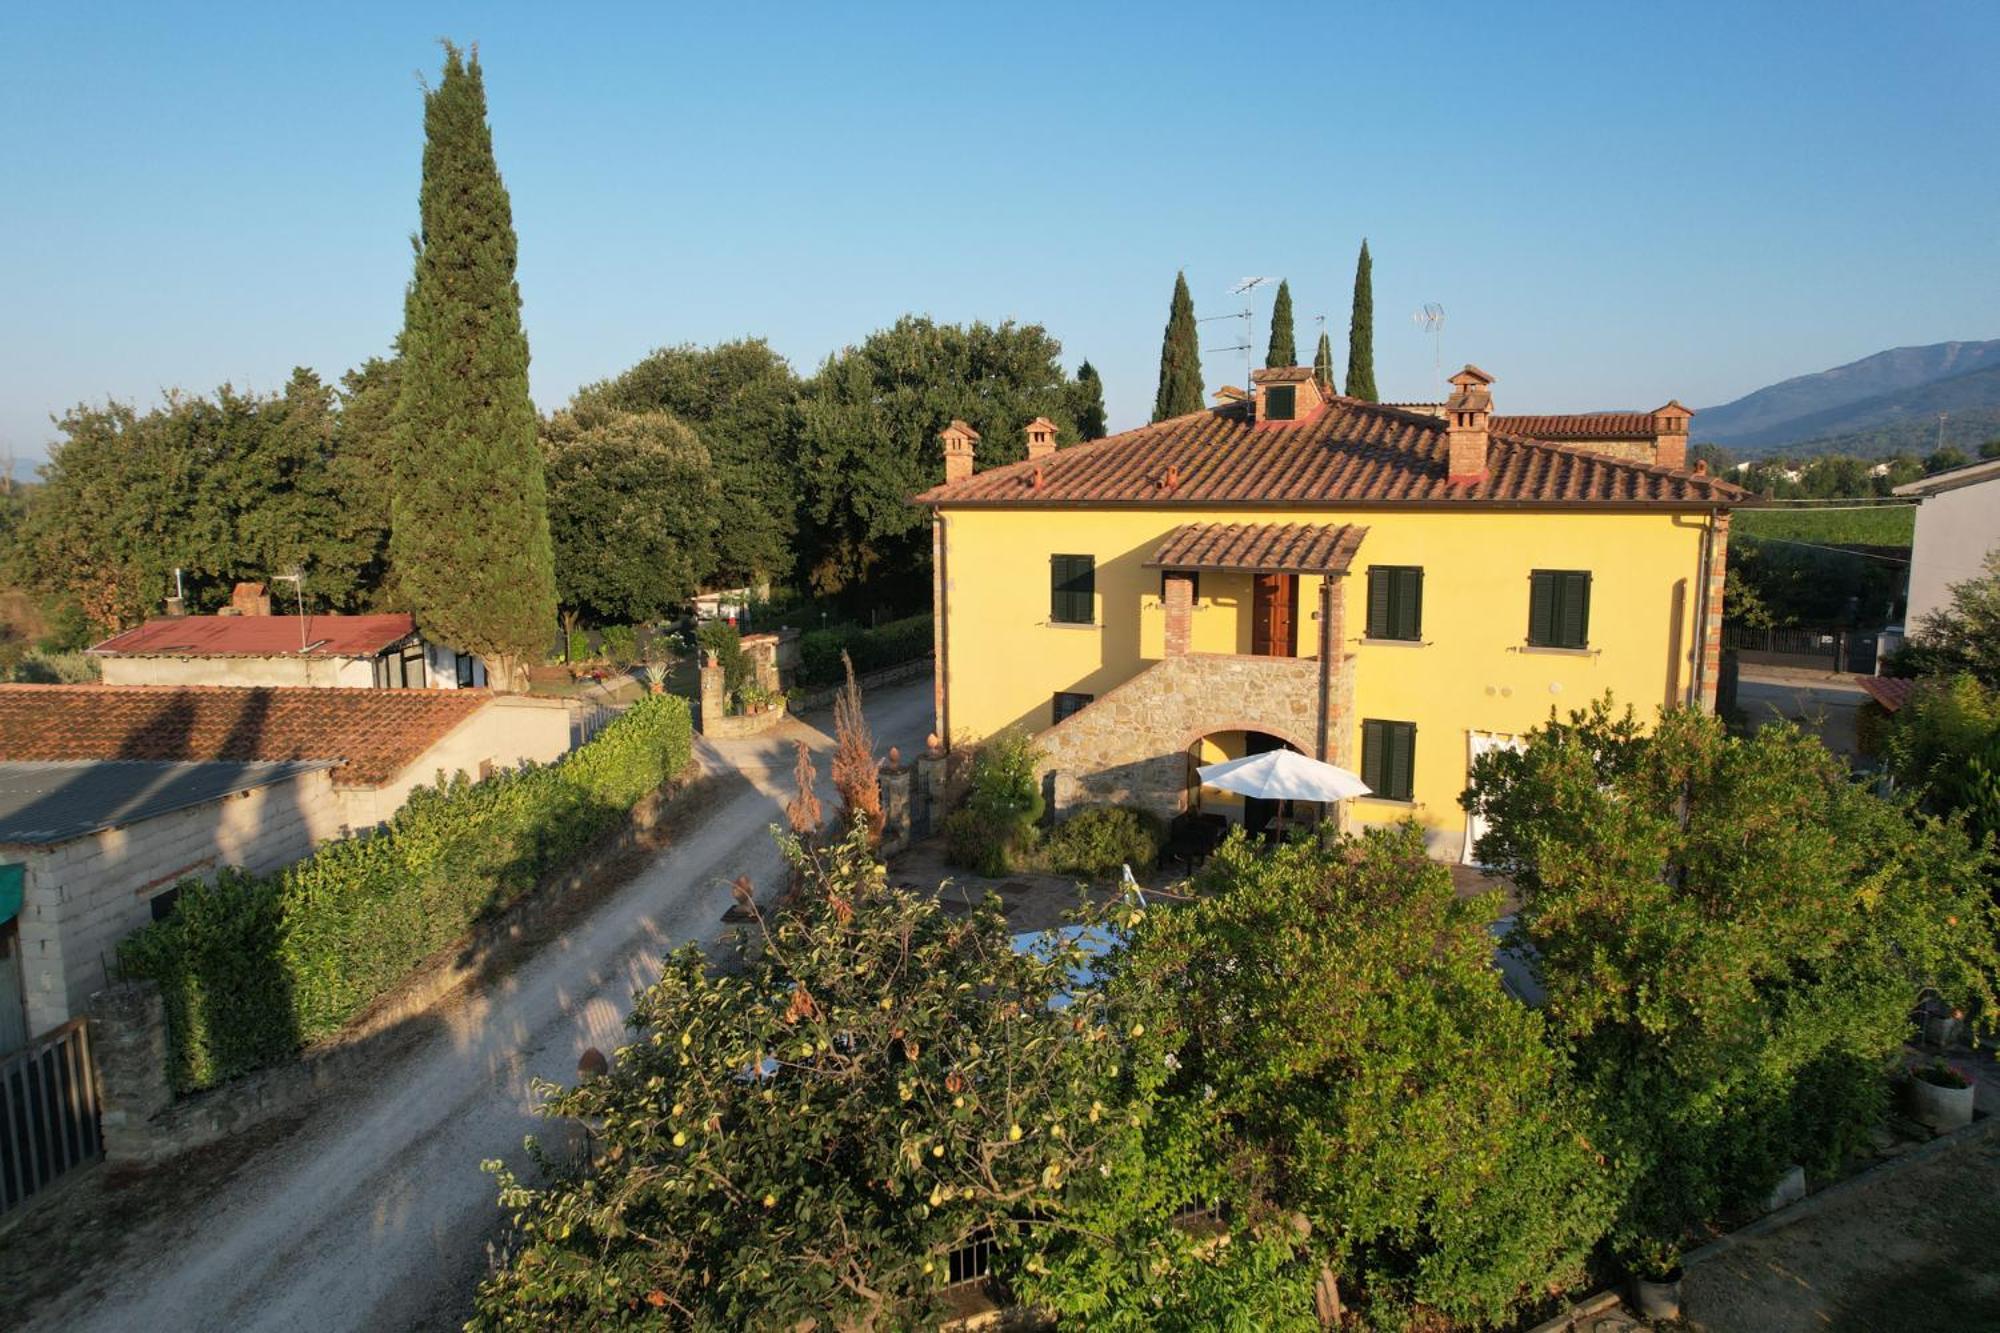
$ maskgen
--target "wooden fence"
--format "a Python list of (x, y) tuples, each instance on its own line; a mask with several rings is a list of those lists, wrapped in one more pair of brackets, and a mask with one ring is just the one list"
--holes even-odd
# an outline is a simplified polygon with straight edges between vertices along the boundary
[(21, 1052), (0, 1061), (0, 1212), (14, 1209), (70, 1171), (99, 1157), (102, 1151), (97, 1084), (85, 1019), (74, 1019), (39, 1038)]

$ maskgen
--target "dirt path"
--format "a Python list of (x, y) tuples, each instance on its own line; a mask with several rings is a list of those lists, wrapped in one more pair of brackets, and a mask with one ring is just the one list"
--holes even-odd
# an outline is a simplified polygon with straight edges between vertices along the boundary
[(1711, 1333), (1898, 1333), (1903, 1330), (2000, 1329), (2000, 1142), (2000, 1138), (1990, 1134), (1829, 1201), (1822, 1210), (1692, 1268), (1684, 1284), (1684, 1313), (1691, 1327)]
[[(829, 738), (816, 716), (755, 739), (701, 747), (705, 768), (741, 776), (705, 818), (597, 907), (486, 989), (425, 1017), (434, 1030), (382, 1069), (376, 1087), (351, 1089), (308, 1111), (296, 1128), (217, 1155), (215, 1174), (180, 1173), (187, 1189), (167, 1206), (133, 1211), (133, 1226), (105, 1239), (66, 1294), (35, 1311), (27, 1327), (72, 1330), (293, 1330), (451, 1328), (461, 1322), (501, 1219), (493, 1185), (479, 1163), (495, 1157), (529, 1170), (521, 1139), (548, 1126), (531, 1115), (533, 1078), (571, 1081), (580, 1051), (621, 1045), (632, 993), (656, 976), (661, 956), (685, 941), (713, 938), (736, 875), (748, 874), (763, 894), (777, 889), (783, 865), (767, 833), (791, 793), (792, 737), (804, 738), (820, 754), (822, 800)], [(880, 749), (917, 753), (931, 722), (928, 683), (878, 691), (866, 708)], [(8, 1245), (35, 1243), (33, 1218)]]

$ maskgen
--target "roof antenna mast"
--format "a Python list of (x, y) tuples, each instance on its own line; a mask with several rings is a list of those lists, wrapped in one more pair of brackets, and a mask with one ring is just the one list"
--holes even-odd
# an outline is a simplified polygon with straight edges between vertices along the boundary
[(1434, 374), (1440, 397), (1446, 397), (1442, 372), (1441, 349), (1441, 337), (1445, 322), (1445, 311), (1440, 303), (1426, 303), (1412, 314), (1413, 321), (1420, 331), (1430, 335), (1433, 343)]
[[(1210, 317), (1196, 321), (1202, 323), (1225, 319), (1241, 319), (1243, 323), (1242, 341), (1238, 344), (1218, 348), (1202, 349), (1206, 352), (1242, 351), (1245, 358), (1245, 373), (1244, 390), (1246, 395), (1252, 392), (1251, 376), (1253, 372), (1254, 341), (1252, 335), (1252, 310), (1246, 298), (1243, 309), (1224, 315)], [(1229, 290), (1232, 296), (1243, 295), (1274, 280), (1267, 277), (1248, 277)]]

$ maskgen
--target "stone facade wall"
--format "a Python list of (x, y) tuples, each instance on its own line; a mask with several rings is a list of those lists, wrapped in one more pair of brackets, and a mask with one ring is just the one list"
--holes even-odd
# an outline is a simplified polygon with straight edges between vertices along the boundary
[[(1045, 756), (1044, 771), (1054, 773), (1054, 807), (1058, 818), (1078, 803), (1136, 804), (1164, 819), (1181, 811), (1190, 779), (1187, 752), (1195, 740), (1219, 731), (1252, 730), (1278, 736), (1306, 754), (1315, 755), (1321, 731), (1318, 659), (1206, 654), (1190, 654), (1163, 659), (1038, 737)], [(1332, 699), (1352, 697), (1352, 657), (1337, 670)]]
[(151, 899), (187, 876), (209, 878), (224, 865), (265, 873), (308, 855), (317, 844), (341, 835), (344, 817), (327, 771), (317, 771), (50, 846), (3, 848), (0, 855), (25, 863), (23, 904), (19, 927), (26, 1018), (29, 1034), (40, 1034), (82, 1013), (87, 997), (107, 984), (106, 967), (120, 941), (152, 920)]

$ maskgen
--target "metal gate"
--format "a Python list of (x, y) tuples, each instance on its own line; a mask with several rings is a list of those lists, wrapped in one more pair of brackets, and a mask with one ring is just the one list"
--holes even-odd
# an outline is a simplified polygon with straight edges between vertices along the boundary
[(74, 1019), (39, 1038), (20, 1053), (0, 1059), (0, 1212), (13, 1209), (72, 1169), (101, 1156), (98, 1093), (85, 1019)]
[(1736, 651), (1742, 664), (1799, 667), (1837, 673), (1873, 674), (1875, 667), (1878, 635), (1872, 631), (1838, 628), (1784, 627), (1760, 628), (1724, 625), (1723, 647)]

